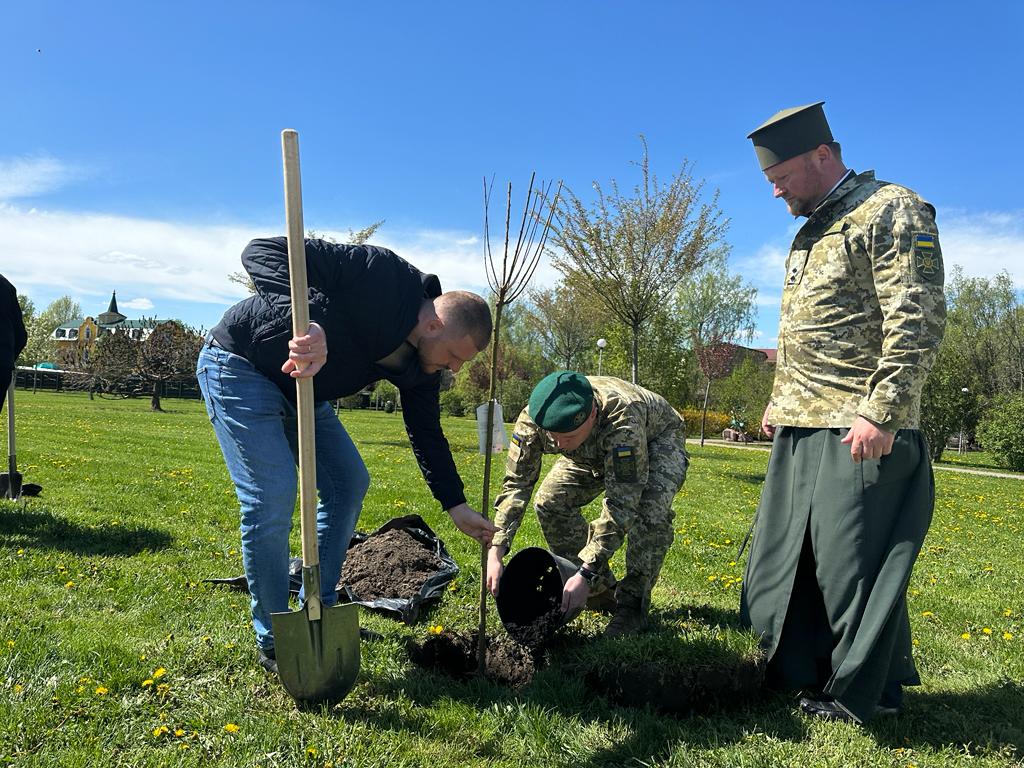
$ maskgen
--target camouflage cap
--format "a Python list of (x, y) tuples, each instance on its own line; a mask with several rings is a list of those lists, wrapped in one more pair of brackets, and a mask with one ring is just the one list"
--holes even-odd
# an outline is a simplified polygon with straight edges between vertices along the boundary
[(762, 171), (834, 140), (823, 110), (821, 102), (781, 110), (747, 136), (752, 140)]
[(577, 372), (566, 370), (560, 370), (546, 376), (535, 387), (529, 399), (528, 410), (531, 419), (541, 428), (549, 431), (561, 433), (572, 432), (581, 426), (590, 415), (593, 403), (593, 391), (590, 383), (585, 376)]

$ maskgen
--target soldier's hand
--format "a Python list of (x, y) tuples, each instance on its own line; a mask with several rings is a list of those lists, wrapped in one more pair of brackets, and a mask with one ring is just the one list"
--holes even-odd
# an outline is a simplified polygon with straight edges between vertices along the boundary
[(456, 527), (468, 536), (475, 539), (485, 546), (489, 545), (494, 534), (498, 530), (492, 523), (470, 507), (465, 502), (448, 510)]
[(581, 575), (577, 573), (567, 580), (563, 588), (562, 607), (566, 622), (573, 620), (584, 608), (590, 593), (589, 585)]
[(282, 365), (281, 370), (294, 378), (304, 378), (313, 376), (323, 367), (327, 359), (327, 343), (325, 331), (317, 323), (310, 323), (306, 335), (293, 337), (288, 344), (290, 350), (288, 360)]
[(774, 437), (775, 429), (775, 425), (769, 422), (771, 406), (770, 405), (765, 408), (761, 422), (761, 430), (770, 439)]
[(847, 434), (840, 442), (850, 445), (851, 457), (855, 464), (867, 459), (879, 459), (891, 452), (896, 434), (880, 428), (864, 417), (858, 416)]
[(499, 583), (503, 573), (502, 553), (505, 548), (492, 546), (488, 552), (486, 582), (487, 588), (494, 597), (498, 596)]

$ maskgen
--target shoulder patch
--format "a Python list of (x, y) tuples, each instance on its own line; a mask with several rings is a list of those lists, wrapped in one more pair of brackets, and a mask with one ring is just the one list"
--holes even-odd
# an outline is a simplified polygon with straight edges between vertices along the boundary
[(931, 233), (915, 232), (912, 235), (912, 248), (911, 255), (916, 273), (922, 280), (933, 280), (939, 277), (942, 271), (941, 253), (937, 236)]
[(513, 433), (511, 437), (507, 456), (509, 461), (518, 462), (521, 455), (523, 438), (519, 434)]
[(630, 483), (637, 481), (637, 474), (636, 459), (634, 451), (631, 446), (617, 446), (613, 448), (613, 467), (617, 482)]

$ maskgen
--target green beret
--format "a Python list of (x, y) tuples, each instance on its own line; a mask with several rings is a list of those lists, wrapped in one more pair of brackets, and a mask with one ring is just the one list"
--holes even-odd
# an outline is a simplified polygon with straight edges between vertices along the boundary
[(777, 113), (747, 136), (752, 141), (762, 171), (834, 140), (822, 107), (823, 102), (785, 109)]
[(566, 370), (560, 370), (548, 375), (537, 384), (529, 398), (528, 411), (532, 420), (541, 428), (552, 432), (563, 433), (571, 432), (579, 428), (590, 415), (593, 403), (593, 391), (590, 383), (585, 376), (577, 372)]

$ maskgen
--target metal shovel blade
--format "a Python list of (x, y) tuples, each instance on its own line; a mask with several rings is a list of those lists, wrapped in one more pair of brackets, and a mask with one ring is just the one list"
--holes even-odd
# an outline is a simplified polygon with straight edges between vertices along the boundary
[(15, 500), (21, 496), (23, 488), (22, 485), (22, 476), (20, 472), (14, 471), (0, 474), (0, 498)]
[(357, 604), (348, 604), (325, 607), (317, 603), (319, 618), (312, 618), (310, 601), (297, 611), (271, 613), (271, 619), (275, 642), (279, 676), (285, 689), (301, 705), (332, 704), (342, 700), (354, 686), (360, 667), (360, 642)]

